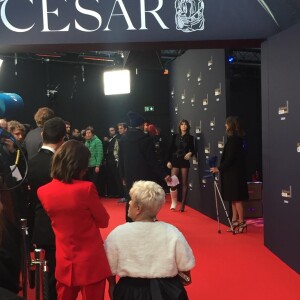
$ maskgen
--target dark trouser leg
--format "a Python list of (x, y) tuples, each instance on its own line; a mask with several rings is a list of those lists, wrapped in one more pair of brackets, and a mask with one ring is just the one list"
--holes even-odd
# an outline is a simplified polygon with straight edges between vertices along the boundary
[(180, 211), (183, 212), (185, 208), (187, 194), (188, 188), (188, 173), (189, 169), (187, 168), (182, 168), (181, 171), (182, 189), (182, 202), (181, 206)]

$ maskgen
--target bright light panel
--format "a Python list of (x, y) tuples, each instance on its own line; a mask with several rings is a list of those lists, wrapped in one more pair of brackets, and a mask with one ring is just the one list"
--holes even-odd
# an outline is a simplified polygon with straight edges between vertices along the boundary
[(0, 68), (1, 68), (3, 61), (4, 60), (0, 59)]
[(120, 70), (116, 71), (110, 71), (104, 72), (104, 91), (105, 95), (109, 95), (126, 94), (130, 93), (130, 71), (128, 70)]

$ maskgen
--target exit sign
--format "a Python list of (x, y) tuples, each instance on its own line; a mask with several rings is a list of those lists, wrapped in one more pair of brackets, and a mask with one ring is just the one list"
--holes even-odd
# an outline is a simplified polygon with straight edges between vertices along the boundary
[(145, 112), (153, 112), (154, 110), (154, 106), (145, 106), (144, 109)]

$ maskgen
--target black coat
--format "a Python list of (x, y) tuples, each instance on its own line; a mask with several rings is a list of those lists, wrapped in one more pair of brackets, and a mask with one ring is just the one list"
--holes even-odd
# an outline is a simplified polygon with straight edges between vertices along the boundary
[(221, 188), (223, 200), (228, 201), (240, 201), (247, 200), (248, 196), (247, 179), (246, 172), (245, 151), (243, 145), (243, 139), (237, 136), (229, 136), (225, 145), (223, 153), (220, 164), (218, 168), (220, 172), (221, 178)]
[(23, 298), (22, 298), (16, 294), (11, 292), (8, 290), (0, 287), (0, 299), (3, 300), (23, 300)]
[[(21, 265), (21, 251), (22, 247), (21, 240), (21, 233), (19, 229), (13, 224), (7, 220), (4, 216), (0, 216), (3, 220), (4, 224), (4, 230), (1, 244), (0, 245), (0, 287), (4, 288), (14, 293), (18, 293), (19, 289)], [(2, 297), (1, 292), (0, 295), (0, 299), (7, 299)]]
[(25, 138), (25, 147), (27, 151), (29, 161), (35, 154), (36, 154), (42, 145), (42, 137), (41, 132), (42, 134), (43, 129), (39, 127), (38, 127), (34, 129), (30, 131), (29, 131)]
[(55, 247), (55, 237), (52, 228), (50, 219), (44, 210), (42, 205), (37, 196), (36, 192), (39, 187), (48, 183), (53, 179), (50, 177), (51, 163), (53, 153), (49, 150), (41, 148), (40, 150), (29, 162), (28, 181), (31, 188), (33, 201), (34, 213), (34, 225), (32, 242), (40, 246)]
[(130, 128), (121, 138), (119, 144), (119, 159), (121, 175), (124, 180), (125, 178), (126, 185), (129, 191), (135, 181), (142, 180), (148, 180), (157, 181), (157, 179), (164, 179), (167, 175), (166, 171), (160, 166), (155, 157), (154, 145), (152, 139), (146, 134), (142, 130), (134, 128)]

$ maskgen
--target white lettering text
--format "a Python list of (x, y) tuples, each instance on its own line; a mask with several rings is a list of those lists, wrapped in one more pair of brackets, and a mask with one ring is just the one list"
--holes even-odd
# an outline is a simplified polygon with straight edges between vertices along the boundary
[[(110, 31), (109, 26), (111, 19), (112, 16), (124, 16), (124, 17), (126, 21), (128, 26), (127, 30), (136, 30), (136, 29), (133, 25), (127, 11), (123, 2), (123, 0), (115, 0), (115, 2), (107, 24), (107, 27), (103, 30), (106, 31)], [(123, 13), (124, 14), (113, 14), (115, 8), (117, 1)]]
[[(1, 10), (1, 18), (5, 26), (10, 30), (16, 32), (21, 32), (19, 33), (25, 32), (30, 30), (34, 27), (35, 23), (31, 26), (30, 27), (21, 29), (14, 26), (8, 21), (6, 14), (6, 7), (8, 0), (5, 0), (2, 5)], [(30, 1), (33, 5), (33, 0), (29, 0), (29, 3)]]
[[(75, 6), (77, 10), (83, 14), (91, 16), (97, 19), (98, 21), (98, 27), (95, 29), (88, 29), (84, 28), (78, 23), (76, 19), (75, 20), (75, 28), (81, 31), (88, 32), (92, 32), (97, 30), (101, 27), (102, 21), (101, 15), (94, 11), (86, 9), (80, 6), (79, 1), (80, 0), (76, 0)], [(96, 0), (97, 3), (99, 3), (99, 0)]]
[(58, 16), (58, 9), (54, 10), (56, 11), (49, 12), (48, 9), (47, 4), (47, 0), (42, 0), (42, 4), (43, 22), (43, 28), (42, 32), (52, 32), (65, 31), (69, 31), (70, 24), (69, 24), (64, 28), (60, 30), (51, 30), (49, 29), (48, 18), (48, 14), (56, 14), (54, 15)]
[(140, 0), (141, 12), (141, 28), (139, 29), (145, 30), (149, 29), (146, 26), (146, 13), (151, 13), (155, 18), (163, 29), (169, 29), (164, 23), (160, 17), (157, 13), (157, 11), (161, 9), (163, 5), (163, 0), (159, 0), (159, 6), (154, 10), (146, 11), (145, 6), (145, 0)]

